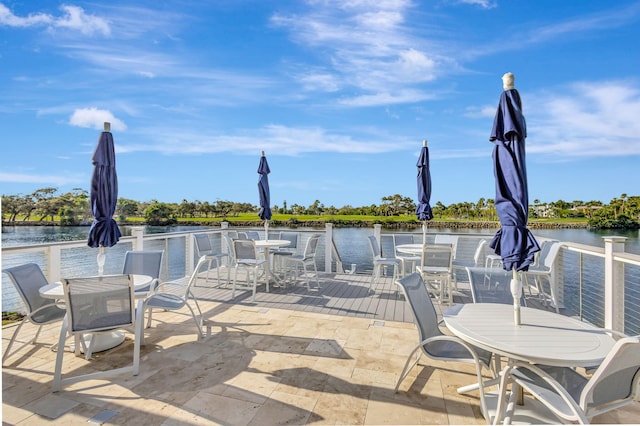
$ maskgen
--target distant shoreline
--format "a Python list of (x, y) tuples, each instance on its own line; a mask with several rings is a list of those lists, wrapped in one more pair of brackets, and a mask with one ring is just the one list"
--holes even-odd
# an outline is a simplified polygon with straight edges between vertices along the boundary
[[(319, 220), (278, 221), (270, 221), (270, 227), (324, 227), (326, 223), (332, 223), (337, 227), (371, 227), (375, 224), (381, 224), (383, 228), (400, 229), (416, 229), (422, 226), (421, 222), (394, 221), (348, 220), (335, 219), (331, 221)], [(499, 221), (427, 221), (428, 228), (475, 229), (497, 229), (501, 227)], [(584, 222), (530, 222), (527, 228), (534, 229), (589, 229), (589, 225)], [(18, 221), (14, 222), (2, 221), (2, 226), (62, 226), (58, 221)], [(211, 221), (180, 221), (174, 226), (220, 226), (221, 220), (213, 220)], [(264, 221), (228, 221), (230, 227), (264, 227)], [(132, 221), (118, 221), (119, 226), (146, 226), (144, 222)], [(64, 225), (71, 226), (86, 227), (90, 224)]]

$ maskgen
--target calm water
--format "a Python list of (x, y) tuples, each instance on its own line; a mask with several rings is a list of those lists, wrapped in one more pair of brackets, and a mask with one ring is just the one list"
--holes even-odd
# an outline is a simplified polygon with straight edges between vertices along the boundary
[[(87, 239), (89, 227), (39, 226), (2, 226), (2, 247), (10, 247), (33, 244), (66, 241), (74, 241)], [(601, 247), (605, 245), (602, 237), (615, 235), (627, 237), (625, 250), (631, 253), (640, 254), (640, 231), (594, 231), (583, 229), (552, 229), (548, 230), (535, 230), (534, 235), (564, 241), (568, 241)], [(334, 237), (339, 248), (342, 259), (345, 263), (362, 263), (365, 257), (369, 258), (367, 236), (372, 234), (373, 228), (334, 228)], [(145, 229), (145, 234), (202, 230), (202, 227), (192, 226), (152, 227), (148, 226)], [(495, 235), (495, 230), (456, 229), (441, 229), (429, 228), (429, 233), (440, 232), (445, 233), (449, 232), (487, 235), (491, 236)], [(131, 236), (131, 228), (126, 226), (120, 228), (124, 236)], [(395, 232), (383, 229), (383, 233)], [(317, 232), (324, 232), (324, 228), (320, 228)], [(421, 231), (413, 231), (419, 235)], [(274, 226), (271, 230), (278, 231)]]

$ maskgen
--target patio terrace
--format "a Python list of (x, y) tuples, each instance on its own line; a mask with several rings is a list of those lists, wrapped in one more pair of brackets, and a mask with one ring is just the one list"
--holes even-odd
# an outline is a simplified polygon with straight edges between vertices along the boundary
[[(307, 291), (306, 287), (275, 288), (268, 294), (261, 287), (253, 303), (247, 291), (231, 300), (231, 289), (214, 288), (215, 281), (199, 283), (195, 290), (206, 320), (207, 336), (200, 341), (188, 310), (176, 312), (154, 312), (153, 328), (145, 329), (145, 344), (142, 348), (140, 374), (115, 376), (111, 379), (80, 382), (53, 394), (50, 390), (56, 354), (47, 347), (58, 339), (59, 323), (43, 329), (36, 346), (28, 346), (6, 360), (3, 370), (3, 424), (20, 425), (45, 424), (115, 424), (164, 425), (227, 424), (231, 425), (274, 424), (484, 424), (477, 394), (458, 395), (455, 388), (475, 381), (474, 368), (467, 364), (435, 363), (414, 368), (397, 393), (392, 391), (407, 356), (418, 341), (410, 312), (389, 278), (383, 278), (372, 296), (367, 291), (370, 275), (322, 273), (322, 289)], [(63, 371), (86, 372), (129, 361), (133, 335), (128, 335), (125, 344), (95, 355), (90, 362), (81, 357), (65, 357)], [(640, 417), (640, 404), (636, 403), (619, 410), (593, 418), (596, 423), (636, 423)], [(462, 283), (456, 303), (470, 300)], [(24, 326), (19, 339), (26, 341), (34, 327)], [(10, 326), (3, 329), (3, 348), (13, 332)]]

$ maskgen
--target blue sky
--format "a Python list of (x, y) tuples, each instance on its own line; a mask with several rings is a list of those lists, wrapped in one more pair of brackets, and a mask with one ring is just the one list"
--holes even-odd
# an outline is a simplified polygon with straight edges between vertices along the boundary
[(104, 122), (109, 120), (116, 145), (120, 197), (168, 202), (225, 200), (258, 204), (257, 171), (261, 150), (269, 160), (272, 205), (309, 205), (318, 200), (326, 206), (381, 204), (382, 197), (395, 194), (416, 198), (416, 162), (424, 138), (429, 141), (433, 189), (431, 201), (447, 204), (495, 197), (489, 137), (505, 71), (514, 73), (528, 125), (527, 156), (530, 201), (599, 200), (606, 203), (622, 194), (639, 195), (640, 123), (640, 1), (581, 0), (431, 0), (319, 0), (277, 1), (251, 0), (187, 1), (0, 1), (0, 193), (28, 194), (39, 188), (54, 186), (62, 193), (78, 187), (89, 190), (92, 154)]

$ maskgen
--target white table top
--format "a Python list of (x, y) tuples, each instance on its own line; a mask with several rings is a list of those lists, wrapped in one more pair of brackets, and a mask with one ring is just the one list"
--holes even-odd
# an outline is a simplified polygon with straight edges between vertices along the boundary
[(430, 250), (446, 250), (451, 251), (452, 249), (450, 245), (434, 244), (428, 244), (424, 246), (420, 243), (415, 243), (413, 244), (402, 244), (395, 247), (398, 252), (410, 254), (422, 254), (423, 247), (427, 247)]
[[(45, 298), (52, 299), (60, 299), (64, 298), (64, 293), (62, 283), (57, 282), (40, 287), (39, 291), (40, 295)], [(152, 276), (133, 274), (134, 290), (146, 287), (152, 280)]]
[(578, 367), (589, 367), (599, 365), (615, 344), (614, 339), (599, 328), (579, 320), (552, 312), (525, 307), (521, 307), (521, 325), (515, 326), (513, 318), (513, 306), (504, 304), (478, 303), (480, 304), (463, 304), (451, 307), (444, 312), (443, 317), (447, 328), (455, 335), (476, 346), (507, 357), (528, 362), (559, 366)]
[(291, 241), (287, 240), (274, 239), (271, 239), (267, 240), (254, 240), (255, 242), (256, 247), (260, 248), (279, 247), (283, 247), (287, 246), (291, 244)]

